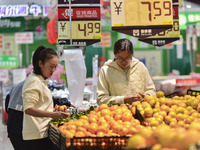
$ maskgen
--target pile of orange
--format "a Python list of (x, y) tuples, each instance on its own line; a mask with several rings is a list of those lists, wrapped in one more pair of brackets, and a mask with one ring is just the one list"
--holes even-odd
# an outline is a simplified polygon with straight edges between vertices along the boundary
[(65, 123), (61, 126), (58, 128), (60, 132), (64, 134), (66, 138), (66, 145), (69, 146), (69, 139), (74, 137), (86, 137), (90, 136), (93, 137), (114, 136), (130, 136), (134, 134), (140, 129), (143, 127), (138, 120), (133, 117), (132, 113), (125, 104), (121, 104), (120, 106), (116, 105), (114, 105), (110, 107), (109, 108), (107, 104), (101, 104), (100, 106), (95, 108), (95, 110), (91, 111), (88, 116), (84, 115), (79, 118), (81, 119), (75, 120), (71, 120)]

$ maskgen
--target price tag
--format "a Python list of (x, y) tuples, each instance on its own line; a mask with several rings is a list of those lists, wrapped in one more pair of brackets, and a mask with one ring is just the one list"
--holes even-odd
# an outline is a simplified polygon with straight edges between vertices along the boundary
[[(154, 35), (159, 32), (163, 31), (172, 27), (173, 21), (173, 15), (172, 0), (111, 0), (111, 11), (112, 29), (119, 32), (125, 33), (132, 36), (139, 37), (146, 37)], [(142, 34), (147, 31), (148, 29), (148, 33)], [(160, 29), (159, 31), (153, 29)], [(137, 35), (133, 33), (138, 32)]]
[[(101, 22), (99, 21), (93, 21), (87, 20), (89, 21), (72, 21), (72, 39), (101, 39)], [(57, 31), (61, 34), (59, 34), (59, 39), (70, 39), (70, 30), (69, 25), (70, 27), (70, 23), (69, 21), (67, 22), (63, 21), (59, 21), (58, 28), (59, 30)]]
[(101, 41), (101, 19), (100, 4), (100, 0), (71, 0), (71, 7), (69, 7), (69, 5), (68, 0), (59, 0), (58, 3), (58, 40), (59, 44), (81, 45), (85, 45), (84, 46), (92, 44)]
[[(99, 4), (100, 2), (100, 0), (71, 0), (71, 4)], [(69, 0), (58, 0), (58, 4), (69, 4)]]
[(144, 41), (142, 42), (148, 43), (155, 46), (162, 46), (173, 42), (177, 40), (179, 40), (180, 36), (179, 20), (178, 15), (178, 5), (173, 5), (173, 11), (174, 9), (173, 18), (174, 18), (173, 23), (173, 27), (170, 29), (163, 31), (159, 33), (154, 36), (149, 37), (144, 39), (139, 39), (139, 41)]

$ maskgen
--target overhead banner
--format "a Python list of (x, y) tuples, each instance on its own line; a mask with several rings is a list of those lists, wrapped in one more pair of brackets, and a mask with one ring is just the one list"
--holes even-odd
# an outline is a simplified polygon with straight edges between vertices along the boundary
[(101, 19), (100, 4), (100, 0), (77, 0), (71, 1), (71, 5), (67, 0), (58, 0), (58, 43), (61, 44), (76, 46), (85, 46), (93, 44), (101, 41)]
[(161, 1), (153, 0), (111, 0), (111, 12), (112, 30), (136, 37), (141, 38), (145, 38), (156, 34), (167, 29), (172, 28), (173, 22), (173, 13), (172, 0), (163, 0)]
[(12, 33), (25, 31), (25, 21), (24, 17), (17, 17), (13, 18), (12, 17), (8, 18), (1, 18), (0, 21), (0, 33)]
[(173, 42), (179, 40), (180, 36), (179, 19), (178, 6), (179, 8), (178, 4), (173, 4), (173, 27), (170, 29), (163, 31), (159, 33), (154, 36), (151, 36), (144, 39), (140, 39), (138, 40), (155, 46), (163, 46), (165, 45)]

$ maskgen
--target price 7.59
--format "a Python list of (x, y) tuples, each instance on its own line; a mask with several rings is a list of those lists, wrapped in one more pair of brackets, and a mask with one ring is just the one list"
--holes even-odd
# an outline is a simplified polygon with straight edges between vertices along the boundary
[[(140, 3), (144, 6), (142, 7), (146, 6), (149, 12), (148, 14), (149, 18), (150, 23), (153, 20), (151, 19), (156, 19), (156, 17), (161, 16), (159, 17), (170, 16), (172, 15), (172, 5), (171, 1), (163, 0), (165, 1), (156, 0), (158, 1), (153, 1), (151, 4), (151, 1), (143, 1)], [(145, 11), (145, 8), (144, 9)]]
[(90, 34), (99, 33), (101, 32), (101, 24), (99, 23), (93, 22), (95, 23), (89, 22), (87, 23), (82, 24), (78, 23), (78, 30), (83, 32), (84, 33), (84, 37), (85, 37)]

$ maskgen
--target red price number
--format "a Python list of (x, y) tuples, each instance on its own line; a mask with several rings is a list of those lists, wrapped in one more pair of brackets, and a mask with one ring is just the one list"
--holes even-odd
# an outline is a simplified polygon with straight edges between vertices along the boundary
[(101, 24), (99, 23), (86, 23), (82, 24), (78, 24), (78, 30), (84, 32), (84, 35), (85, 37), (90, 34), (95, 33), (100, 33), (101, 29)]
[(164, 36), (170, 32), (175, 32), (179, 31), (179, 21), (174, 21), (173, 23), (173, 27), (172, 28), (159, 33), (158, 32), (158, 36)]
[[(152, 18), (156, 19), (156, 16), (168, 16), (172, 15), (172, 5), (171, 1), (156, 1), (152, 2), (148, 1), (144, 1), (146, 2), (141, 2), (142, 5), (146, 5), (148, 7), (149, 15), (148, 13), (149, 19), (149, 21), (152, 21)], [(151, 13), (154, 12), (154, 14)]]

